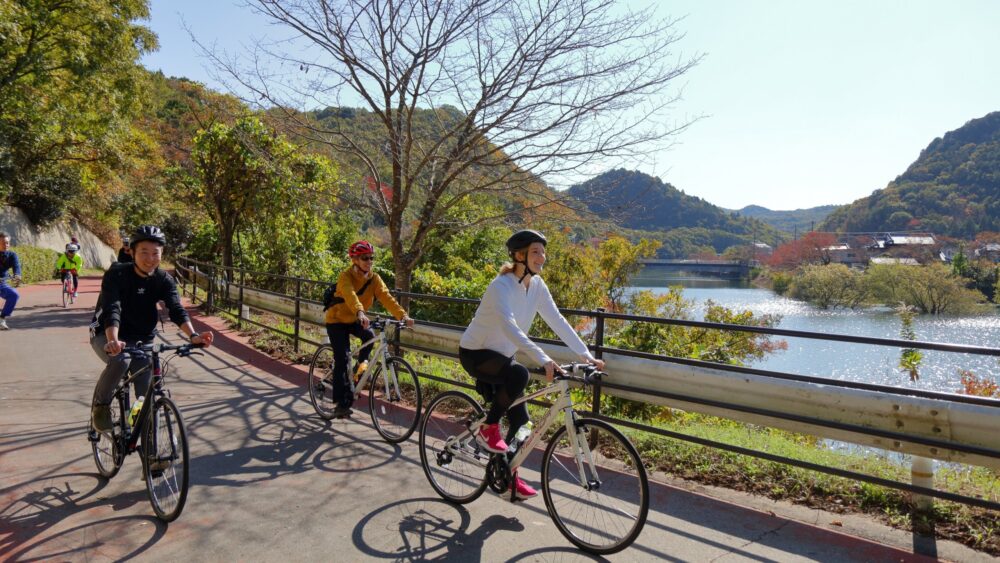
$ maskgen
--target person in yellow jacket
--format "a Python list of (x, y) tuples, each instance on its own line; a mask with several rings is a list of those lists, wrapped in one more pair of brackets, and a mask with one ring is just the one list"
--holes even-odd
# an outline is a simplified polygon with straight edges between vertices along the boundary
[[(350, 416), (353, 396), (350, 392), (347, 369), (350, 351), (349, 336), (353, 335), (364, 342), (374, 338), (374, 333), (369, 327), (370, 321), (366, 314), (376, 298), (396, 319), (406, 321), (408, 326), (413, 326), (413, 320), (408, 317), (405, 310), (398, 304), (379, 275), (373, 271), (374, 248), (368, 241), (362, 240), (351, 245), (348, 254), (353, 264), (339, 276), (331, 306), (325, 310), (325, 324), (334, 356), (333, 385), (332, 391), (334, 400), (337, 404), (333, 414), (337, 418)], [(359, 351), (357, 374), (367, 369), (367, 360), (371, 350), (370, 344)]]

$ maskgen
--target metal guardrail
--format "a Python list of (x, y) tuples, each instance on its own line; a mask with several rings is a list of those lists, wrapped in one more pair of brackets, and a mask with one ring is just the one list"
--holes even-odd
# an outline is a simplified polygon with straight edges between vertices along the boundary
[[(998, 502), (935, 490), (926, 475), (930, 458), (1000, 468), (1000, 400), (987, 398), (828, 379), (612, 348), (603, 341), (606, 320), (663, 324), (865, 344), (973, 354), (1000, 357), (1000, 349), (964, 345), (814, 333), (802, 331), (626, 315), (597, 310), (562, 309), (563, 315), (589, 317), (596, 323), (590, 350), (612, 363), (615, 377), (594, 389), (591, 414), (614, 423), (663, 436), (852, 479), (998, 511)], [(601, 400), (605, 394), (779, 428), (914, 455), (914, 483), (904, 483), (699, 438), (601, 414)], [(237, 311), (248, 305), (293, 320), (294, 331), (290, 333), (246, 319), (239, 319), (294, 339), (296, 351), (300, 341), (318, 344), (301, 336), (301, 322), (322, 325), (321, 304), (314, 298), (329, 283), (261, 272), (253, 272), (181, 258), (176, 269), (185, 295), (189, 285), (203, 288), (206, 308), (211, 311), (219, 299), (237, 306)], [(462, 326), (418, 320), (418, 330), (408, 331), (398, 346), (419, 352), (455, 359)], [(396, 292), (399, 297), (445, 303), (476, 305), (479, 300)], [(535, 339), (555, 359), (573, 359), (558, 341)], [(247, 277), (267, 279), (269, 288), (247, 286)], [(460, 385), (465, 383), (422, 373), (424, 377)], [(294, 287), (292, 294), (273, 290), (281, 284)], [(313, 291), (303, 293), (303, 286), (313, 286)]]

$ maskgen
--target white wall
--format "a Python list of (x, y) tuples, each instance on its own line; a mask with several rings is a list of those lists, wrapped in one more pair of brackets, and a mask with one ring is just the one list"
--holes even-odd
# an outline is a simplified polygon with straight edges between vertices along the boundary
[(57, 223), (42, 229), (37, 229), (19, 208), (0, 205), (0, 230), (10, 235), (13, 246), (33, 246), (63, 252), (71, 236), (76, 236), (80, 244), (85, 267), (98, 267), (107, 269), (117, 256), (117, 250), (102, 242), (98, 237), (74, 220)]

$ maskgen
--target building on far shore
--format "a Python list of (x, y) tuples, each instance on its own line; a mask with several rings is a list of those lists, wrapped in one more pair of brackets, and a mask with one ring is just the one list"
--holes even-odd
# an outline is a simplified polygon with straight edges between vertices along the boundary
[(870, 258), (870, 263), (874, 265), (910, 265), (915, 266), (920, 265), (920, 262), (914, 258), (904, 257), (898, 257), (881, 256), (877, 257)]

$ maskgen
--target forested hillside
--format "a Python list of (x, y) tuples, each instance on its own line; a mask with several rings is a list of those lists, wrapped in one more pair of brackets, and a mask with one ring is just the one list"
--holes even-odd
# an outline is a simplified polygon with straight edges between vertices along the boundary
[(790, 233), (803, 233), (813, 229), (840, 206), (834, 205), (827, 205), (795, 210), (772, 210), (758, 205), (750, 205), (738, 210), (734, 210), (731, 212), (748, 217), (758, 219), (780, 230)]
[(688, 195), (658, 178), (636, 171), (616, 169), (604, 173), (569, 189), (569, 193), (594, 213), (615, 223), (621, 227), (646, 232), (664, 243), (659, 252), (660, 257), (683, 257), (702, 252), (722, 252), (734, 246), (745, 246), (755, 239), (773, 245), (787, 237), (771, 226), (752, 218), (731, 213), (700, 198)]
[(983, 231), (1000, 231), (1000, 112), (993, 112), (981, 118), (975, 119), (931, 142), (908, 169), (885, 188), (836, 211), (820, 226), (820, 230), (845, 231), (926, 230), (936, 234), (968, 239)]

